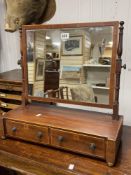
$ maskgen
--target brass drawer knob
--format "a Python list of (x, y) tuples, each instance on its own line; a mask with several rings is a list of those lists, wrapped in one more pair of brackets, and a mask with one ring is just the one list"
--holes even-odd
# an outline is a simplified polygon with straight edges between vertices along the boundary
[(3, 107), (7, 107), (9, 105), (3, 102), (1, 102), (1, 106)]
[(64, 138), (63, 136), (58, 136), (58, 141), (61, 142), (65, 139)]
[(12, 132), (16, 132), (17, 128), (15, 127), (13, 127), (12, 130)]
[(6, 97), (6, 94), (2, 93), (0, 93), (0, 97)]
[(37, 136), (40, 140), (43, 136), (43, 133), (39, 131), (37, 134)]
[(90, 143), (89, 148), (89, 149), (93, 151), (97, 148), (96, 147), (95, 143)]

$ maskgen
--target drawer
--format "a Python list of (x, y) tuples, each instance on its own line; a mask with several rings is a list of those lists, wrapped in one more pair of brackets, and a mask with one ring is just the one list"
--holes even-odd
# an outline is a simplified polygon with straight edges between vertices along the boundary
[(15, 109), (19, 107), (19, 105), (15, 104), (7, 103), (0, 101), (0, 107), (8, 109)]
[(19, 100), (21, 101), (22, 97), (19, 95), (11, 94), (0, 92), (0, 98), (6, 99), (10, 99)]
[(42, 127), (34, 125), (27, 124), (23, 123), (16, 122), (11, 120), (6, 120), (6, 136), (8, 136), (24, 140), (29, 141), (40, 143), (47, 144), (49, 143), (48, 131), (48, 127)]
[(73, 151), (88, 155), (95, 156), (93, 157), (98, 157), (104, 159), (105, 157), (105, 139), (103, 138), (96, 137), (80, 134), (75, 133), (61, 130), (55, 129), (51, 129), (51, 145), (61, 148), (62, 148)]
[(13, 91), (22, 91), (22, 85), (16, 85), (12, 84), (0, 83), (0, 89), (4, 90)]

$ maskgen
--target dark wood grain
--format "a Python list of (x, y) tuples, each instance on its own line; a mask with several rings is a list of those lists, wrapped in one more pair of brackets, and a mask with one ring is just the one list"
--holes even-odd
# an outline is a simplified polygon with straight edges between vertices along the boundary
[[(104, 158), (105, 158), (106, 147), (105, 146), (105, 142), (104, 138), (100, 138), (91, 136), (89, 136), (82, 134), (78, 134), (61, 130), (55, 129), (51, 129), (51, 145), (54, 145), (55, 147), (68, 149), (76, 152), (83, 153), (86, 155), (90, 155), (95, 157)], [(91, 144), (94, 144), (94, 149), (92, 148), (91, 150)]]
[[(117, 121), (112, 119), (112, 115), (95, 112), (84, 111), (80, 110), (75, 110), (59, 107), (51, 105), (37, 104), (31, 104), (24, 107), (22, 106), (18, 108), (7, 113), (3, 118), (5, 131), (4, 137), (9, 138), (16, 138), (21, 139), (27, 141), (31, 141), (34, 143), (44, 144), (48, 144), (48, 142), (50, 147), (51, 146), (63, 149), (70, 151), (81, 153), (85, 155), (89, 155), (93, 157), (98, 157), (103, 159), (107, 162), (109, 166), (113, 166), (115, 162), (116, 157), (120, 142), (119, 141), (121, 138), (121, 130), (123, 122), (123, 116)], [(45, 140), (41, 141), (37, 140), (35, 136), (39, 131), (45, 132)], [(60, 136), (66, 139), (59, 145), (56, 139)], [(15, 132), (12, 132), (11, 128), (15, 128)]]
[[(62, 129), (80, 133), (92, 135), (96, 135), (99, 137), (105, 137), (105, 136), (111, 139), (116, 139), (118, 134), (118, 131), (122, 125), (123, 119), (121, 116), (119, 121), (112, 121), (112, 115), (95, 112), (92, 112), (81, 110), (64, 108), (51, 105), (37, 104), (31, 104), (24, 107), (20, 107), (12, 111), (8, 112), (4, 120), (9, 119), (13, 119), (11, 120), (27, 123), (45, 126), (50, 126), (50, 127)], [(35, 116), (38, 114), (42, 114), (41, 115), (40, 117)]]
[(53, 90), (60, 88), (59, 87), (59, 72), (55, 72), (51, 71), (53, 72), (45, 72), (44, 88), (44, 92), (46, 92), (48, 90), (54, 89)]
[(40, 143), (49, 144), (48, 129), (47, 127), (39, 127), (35, 125), (23, 124), (22, 122), (20, 123), (8, 120), (6, 123), (6, 128), (7, 136), (8, 136), (16, 138), (24, 139), (24, 140), (36, 142), (36, 143)]
[[(109, 174), (114, 175), (122, 175), (126, 174), (129, 175), (131, 174), (131, 141), (130, 136), (131, 138), (131, 127), (124, 127), (123, 130), (123, 134), (121, 147), (119, 151), (118, 157), (114, 168), (107, 167), (107, 166), (105, 162), (96, 160), (86, 157), (80, 155), (74, 154), (67, 152), (48, 148), (17, 141), (13, 141), (9, 139), (7, 140), (0, 140), (0, 164), (5, 167), (10, 167), (8, 168), (17, 170), (16, 169), (20, 172), (24, 171), (23, 172), (22, 174), (32, 173), (36, 175), (75, 175), (105, 175)], [(74, 170), (69, 172), (68, 168), (69, 164), (74, 164), (75, 166)], [(17, 147), (17, 151), (16, 153), (16, 149)]]
[(123, 48), (123, 35), (124, 23), (122, 20), (120, 23), (119, 31), (120, 29), (119, 33), (119, 37), (118, 48), (117, 52), (118, 56), (116, 60), (116, 78), (115, 82), (116, 80), (115, 87), (116, 85), (115, 90), (115, 99), (113, 107), (113, 118), (115, 119), (119, 119), (119, 99), (120, 83), (121, 70), (122, 66), (122, 60), (121, 56), (122, 58)]

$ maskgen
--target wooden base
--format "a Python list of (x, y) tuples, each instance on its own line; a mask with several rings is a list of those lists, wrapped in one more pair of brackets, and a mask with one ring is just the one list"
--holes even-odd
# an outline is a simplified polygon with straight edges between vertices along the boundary
[(3, 119), (4, 127), (4, 137), (10, 138), (17, 139), (30, 142), (36, 144), (44, 145), (65, 150), (93, 157), (94, 158), (98, 158), (106, 161), (109, 166), (113, 166), (115, 162), (117, 153), (119, 146), (121, 138), (122, 124), (123, 120), (121, 116), (118, 121), (112, 119), (112, 115), (93, 112), (89, 112), (81, 110), (72, 110), (54, 106), (42, 105), (34, 105), (32, 104), (25, 107), (21, 107), (15, 110), (10, 111)]
[[(101, 175), (108, 174), (117, 175), (130, 174), (131, 170), (131, 159), (130, 155), (131, 149), (131, 127), (125, 127), (124, 125), (123, 130), (122, 143), (119, 150), (118, 157), (116, 162), (115, 167), (112, 168), (108, 167), (104, 161), (100, 161), (96, 159), (92, 159), (87, 156), (83, 156), (78, 154), (70, 153), (65, 151), (54, 149), (44, 146), (37, 145), (11, 139), (1, 140), (0, 138), (0, 165), (7, 168), (14, 170), (16, 170), (19, 172), (23, 172), (20, 174), (26, 175), (24, 174), (44, 175), (42, 174), (51, 175), (79, 175), (77, 174), (83, 175), (87, 174), (96, 175), (96, 174)], [(70, 164), (74, 164), (74, 168), (73, 170), (69, 170), (68, 168)]]

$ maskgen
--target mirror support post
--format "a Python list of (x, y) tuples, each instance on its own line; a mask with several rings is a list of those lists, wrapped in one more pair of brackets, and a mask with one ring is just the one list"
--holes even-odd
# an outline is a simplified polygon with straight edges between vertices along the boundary
[(118, 56), (116, 60), (116, 79), (115, 86), (116, 84), (115, 93), (115, 101), (113, 107), (113, 119), (114, 119), (118, 120), (119, 118), (119, 99), (120, 83), (121, 70), (122, 66), (122, 60), (121, 56), (122, 58), (123, 48), (123, 35), (124, 25), (124, 21), (122, 21), (120, 22), (119, 33), (119, 39), (117, 53)]
[(19, 29), (20, 39), (20, 51), (21, 57), (19, 61), (18, 59), (18, 64), (21, 66), (22, 70), (22, 104), (24, 107), (27, 103), (25, 99), (24, 94), (25, 82), (24, 84), (25, 80), (25, 78), (24, 71), (25, 73), (24, 69), (23, 64), (24, 66), (23, 61), (24, 63), (23, 56), (23, 43), (22, 32), (22, 28)]

